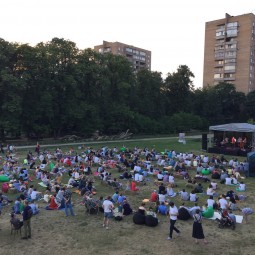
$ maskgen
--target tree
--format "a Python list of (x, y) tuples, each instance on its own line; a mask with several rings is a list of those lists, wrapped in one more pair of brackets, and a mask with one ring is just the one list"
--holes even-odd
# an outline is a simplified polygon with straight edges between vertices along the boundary
[(21, 135), (20, 134), (21, 127), (20, 118), (22, 107), (24, 82), (18, 78), (15, 72), (16, 66), (16, 58), (17, 44), (12, 44), (0, 38), (0, 135), (2, 140), (4, 140), (7, 133), (13, 136)]
[(169, 73), (168, 73), (164, 83), (163, 90), (165, 93), (166, 99), (168, 103), (168, 115), (171, 115), (179, 111), (189, 112), (190, 106), (190, 94), (193, 90), (193, 84), (191, 78), (195, 77), (194, 76), (194, 75), (186, 65), (180, 65), (177, 70), (177, 72)]
[(135, 90), (135, 103), (134, 101), (135, 108), (141, 115), (147, 116), (154, 119), (158, 119), (165, 114), (163, 101), (162, 90), (163, 80), (160, 72), (152, 72), (146, 69), (142, 69), (137, 73), (136, 80), (137, 80)]

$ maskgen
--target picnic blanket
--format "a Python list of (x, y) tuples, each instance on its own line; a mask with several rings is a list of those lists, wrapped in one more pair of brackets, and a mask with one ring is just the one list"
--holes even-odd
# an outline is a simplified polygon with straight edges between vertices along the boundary
[(39, 185), (46, 188), (48, 186), (46, 185), (42, 182), (41, 182), (37, 184)]
[[(214, 212), (214, 213), (213, 217), (209, 218), (206, 219), (215, 220), (218, 219), (216, 218), (221, 219), (221, 216), (219, 212)], [(235, 215), (236, 217), (236, 223), (242, 223), (243, 217), (242, 215)]]

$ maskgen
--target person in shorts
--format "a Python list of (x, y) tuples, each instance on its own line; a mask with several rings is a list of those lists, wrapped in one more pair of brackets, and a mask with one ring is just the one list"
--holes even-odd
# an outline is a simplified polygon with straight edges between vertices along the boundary
[(103, 227), (106, 227), (106, 229), (109, 229), (109, 220), (112, 216), (113, 218), (113, 212), (114, 206), (112, 202), (111, 203), (111, 198), (109, 195), (105, 201), (104, 201), (102, 206), (104, 210), (104, 216)]

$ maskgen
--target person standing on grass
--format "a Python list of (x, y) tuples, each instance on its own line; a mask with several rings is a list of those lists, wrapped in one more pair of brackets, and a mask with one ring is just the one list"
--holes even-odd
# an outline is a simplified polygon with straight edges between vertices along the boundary
[(195, 243), (198, 244), (198, 239), (203, 239), (205, 245), (206, 244), (208, 243), (206, 239), (205, 238), (203, 231), (202, 224), (202, 217), (200, 213), (200, 211), (201, 210), (197, 209), (196, 212), (193, 217), (194, 220), (193, 225), (192, 237), (195, 238)]
[(111, 200), (111, 196), (108, 196), (106, 200), (103, 203), (104, 215), (103, 227), (106, 227), (106, 229), (109, 229), (109, 219), (113, 216), (113, 212), (114, 206), (112, 202), (109, 200)]
[(75, 216), (73, 209), (72, 204), (71, 198), (72, 194), (69, 188), (67, 187), (64, 192), (64, 193), (63, 197), (64, 195), (65, 207), (65, 211), (66, 217), (70, 216), (68, 214), (68, 209), (69, 209), (72, 216)]
[(172, 202), (170, 202), (169, 214), (170, 216), (170, 232), (168, 237), (167, 240), (171, 240), (172, 238), (173, 230), (175, 230), (176, 231), (178, 236), (180, 235), (180, 230), (178, 230), (175, 226), (175, 225), (177, 218), (178, 214), (178, 210), (174, 203)]
[(24, 203), (25, 205), (23, 213), (23, 219), (24, 233), (24, 237), (23, 235), (22, 239), (26, 239), (31, 238), (31, 220), (32, 214), (31, 216), (32, 209), (29, 205), (28, 199), (27, 201), (26, 199)]

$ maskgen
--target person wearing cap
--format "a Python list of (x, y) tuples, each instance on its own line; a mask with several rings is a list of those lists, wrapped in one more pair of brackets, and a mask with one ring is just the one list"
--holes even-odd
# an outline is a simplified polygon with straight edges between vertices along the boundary
[(170, 232), (168, 237), (167, 240), (171, 240), (172, 238), (173, 230), (175, 230), (176, 231), (178, 236), (180, 235), (180, 230), (175, 227), (175, 225), (177, 218), (178, 214), (178, 210), (174, 203), (172, 202), (170, 202), (169, 212), (170, 218)]

